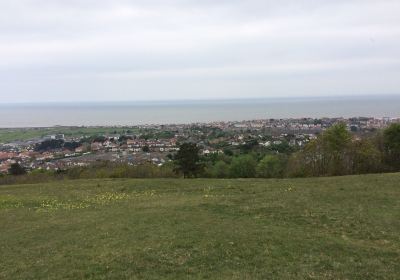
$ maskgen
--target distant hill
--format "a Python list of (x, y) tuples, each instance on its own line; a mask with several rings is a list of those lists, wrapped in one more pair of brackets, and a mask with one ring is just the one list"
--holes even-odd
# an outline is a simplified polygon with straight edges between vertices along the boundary
[(184, 180), (180, 179), (135, 179), (69, 180), (43, 184), (0, 186), (0, 279), (7, 279), (176, 279), (199, 278), (222, 279), (396, 279), (400, 273), (400, 173), (391, 174), (297, 179), (230, 179), (225, 180), (203, 179)]

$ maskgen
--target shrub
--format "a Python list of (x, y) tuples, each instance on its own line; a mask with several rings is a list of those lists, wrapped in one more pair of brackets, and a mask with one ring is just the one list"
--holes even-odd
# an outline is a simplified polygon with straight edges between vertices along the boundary
[(257, 163), (255, 159), (250, 155), (244, 155), (233, 158), (230, 168), (230, 176), (236, 178), (250, 178), (255, 177), (256, 173), (256, 169)]
[(258, 177), (271, 178), (283, 177), (286, 165), (286, 158), (283, 157), (285, 156), (277, 155), (267, 155), (258, 163), (257, 168), (257, 175)]

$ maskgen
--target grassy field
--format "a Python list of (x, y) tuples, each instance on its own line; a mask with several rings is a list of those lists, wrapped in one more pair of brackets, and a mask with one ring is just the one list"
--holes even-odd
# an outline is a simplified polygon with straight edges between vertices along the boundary
[(400, 174), (272, 180), (253, 179), (245, 180), (120, 179), (68, 181), (48, 184), (0, 186), (0, 279), (184, 279), (188, 278), (233, 279), (399, 279), (400, 271)]

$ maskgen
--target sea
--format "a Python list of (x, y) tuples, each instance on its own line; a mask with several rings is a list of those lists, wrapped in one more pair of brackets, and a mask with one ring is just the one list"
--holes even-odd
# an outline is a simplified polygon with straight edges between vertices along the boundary
[(157, 101), (117, 102), (50, 103), (26, 103), (0, 104), (0, 128), (28, 127), (75, 126), (128, 126), (150, 124), (177, 124), (222, 121), (234, 121), (276, 118), (298, 118), (309, 117), (313, 118), (332, 117), (373, 117), (380, 118), (385, 117), (400, 118), (400, 95), (386, 96), (322, 97), (245, 99)]

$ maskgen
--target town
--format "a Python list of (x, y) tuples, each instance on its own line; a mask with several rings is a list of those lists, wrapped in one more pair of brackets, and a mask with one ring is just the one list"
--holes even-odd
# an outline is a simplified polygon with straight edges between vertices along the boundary
[[(379, 129), (386, 128), (390, 123), (400, 122), (400, 119), (390, 118), (380, 118), (359, 117), (355, 118), (327, 118), (315, 119), (311, 118), (291, 119), (270, 119), (241, 121), (183, 124), (157, 125), (146, 125), (127, 127), (108, 127), (108, 133), (87, 132), (91, 127), (78, 127), (82, 133), (70, 134), (72, 127), (60, 127), (56, 130), (63, 133), (52, 134), (26, 139), (11, 139), (2, 143), (0, 137), (0, 173), (6, 174), (13, 163), (17, 163), (22, 166), (28, 171), (39, 170), (64, 170), (72, 167), (87, 166), (93, 163), (104, 161), (134, 165), (150, 163), (160, 166), (171, 160), (174, 154), (179, 148), (180, 143), (189, 142), (196, 143), (201, 149), (201, 154), (205, 156), (213, 154), (234, 154), (249, 145), (257, 145), (263, 148), (278, 152), (286, 149), (299, 150), (324, 130), (337, 123), (345, 123), (348, 130), (357, 135), (370, 134)], [(25, 128), (24, 130), (33, 130), (45, 133), (48, 128)], [(13, 132), (13, 129), (0, 129), (0, 135)]]

